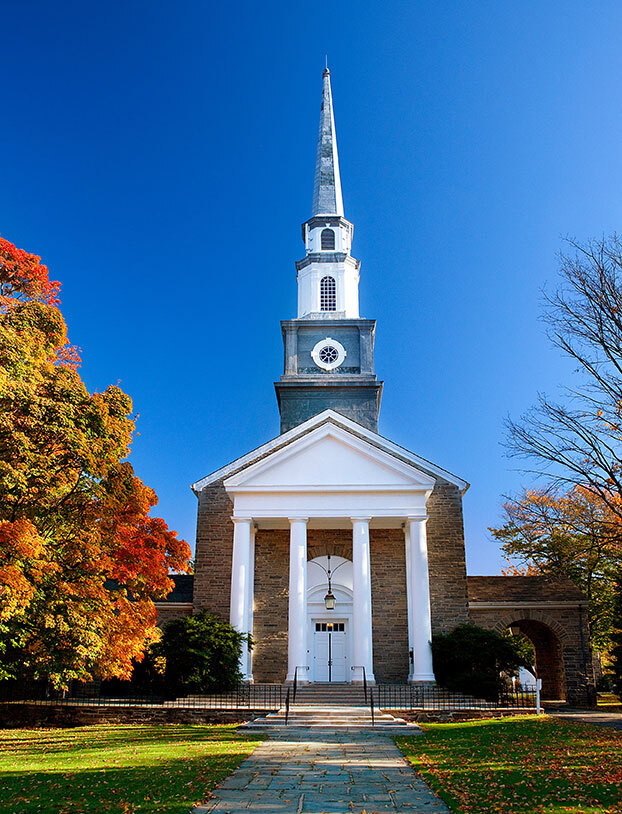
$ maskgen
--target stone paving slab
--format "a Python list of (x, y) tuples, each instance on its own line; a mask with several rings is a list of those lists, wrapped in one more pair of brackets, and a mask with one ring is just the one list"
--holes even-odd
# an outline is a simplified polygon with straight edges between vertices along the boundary
[(330, 814), (380, 814), (384, 812), (408, 812), (412, 814), (449, 814), (449, 809), (415, 772), (389, 737), (369, 730), (348, 733), (293, 727), (272, 732), (241, 765), (235, 772), (214, 789), (212, 800), (193, 809), (193, 814)]

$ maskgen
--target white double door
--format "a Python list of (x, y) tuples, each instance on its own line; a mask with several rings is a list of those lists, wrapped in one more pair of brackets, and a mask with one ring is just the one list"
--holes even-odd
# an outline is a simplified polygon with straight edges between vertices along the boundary
[(317, 682), (347, 682), (351, 680), (348, 661), (349, 646), (348, 637), (348, 624), (347, 620), (328, 621), (324, 620), (313, 620), (312, 624), (313, 646), (313, 680)]

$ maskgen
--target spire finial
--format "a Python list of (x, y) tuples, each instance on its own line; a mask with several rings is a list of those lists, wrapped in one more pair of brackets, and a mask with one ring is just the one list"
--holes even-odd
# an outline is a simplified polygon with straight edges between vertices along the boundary
[(316, 160), (312, 214), (330, 214), (344, 216), (335, 127), (330, 76), (330, 72), (327, 66), (326, 56), (326, 67), (323, 73), (323, 89), (322, 102)]

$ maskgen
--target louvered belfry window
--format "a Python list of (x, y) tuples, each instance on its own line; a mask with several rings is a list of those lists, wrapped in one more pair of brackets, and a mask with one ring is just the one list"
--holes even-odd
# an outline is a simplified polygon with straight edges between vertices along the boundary
[(329, 228), (324, 228), (321, 233), (321, 250), (335, 250), (335, 234), (334, 230)]
[(335, 279), (330, 276), (325, 276), (320, 283), (320, 311), (336, 311), (336, 288)]

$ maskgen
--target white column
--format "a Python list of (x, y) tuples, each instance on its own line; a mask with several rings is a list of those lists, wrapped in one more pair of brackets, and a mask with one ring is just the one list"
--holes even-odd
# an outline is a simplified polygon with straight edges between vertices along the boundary
[(414, 654), (413, 633), (414, 629), (413, 618), (413, 600), (411, 586), (411, 564), (410, 541), (410, 530), (408, 522), (403, 524), (405, 539), (406, 586), (407, 610), (408, 632), (408, 648), (409, 652), (408, 661), (408, 681), (414, 680)]
[[(255, 545), (256, 527), (254, 523), (251, 526), (249, 566), (248, 593), (248, 631), (252, 636), (254, 629), (254, 589), (255, 567)], [(253, 682), (252, 665), (252, 650), (249, 649), (247, 666), (248, 672), (248, 680)]]
[(414, 665), (410, 681), (434, 681), (431, 644), (431, 618), (427, 544), (426, 529), (427, 517), (409, 517), (407, 521), (409, 534), (410, 562), (408, 591), (410, 595), (409, 600), (412, 606), (412, 640), (414, 651)]
[[(233, 552), (232, 557), (230, 610), (230, 622), (239, 632), (247, 633), (250, 629), (249, 608), (251, 569), (251, 536), (252, 520), (248, 518), (234, 518), (232, 520), (234, 524)], [(249, 657), (248, 647), (244, 646), (240, 660), (240, 669), (244, 680), (250, 680)]]
[[(307, 667), (307, 590), (306, 586), (307, 560), (307, 526), (308, 518), (289, 518), (290, 526), (289, 599), (288, 630), (288, 671), (286, 680), (290, 682), (294, 680), (295, 672), (297, 667), (303, 668)], [(298, 681), (308, 682), (308, 671), (304, 669), (298, 669)]]
[[(369, 517), (351, 517), (353, 525), (353, 613), (352, 617), (353, 631), (353, 667), (357, 668), (364, 667), (366, 676), (368, 682), (374, 682), (372, 632), (372, 609), (370, 563)], [(354, 681), (361, 682), (363, 677), (363, 671), (359, 669), (354, 669)]]

